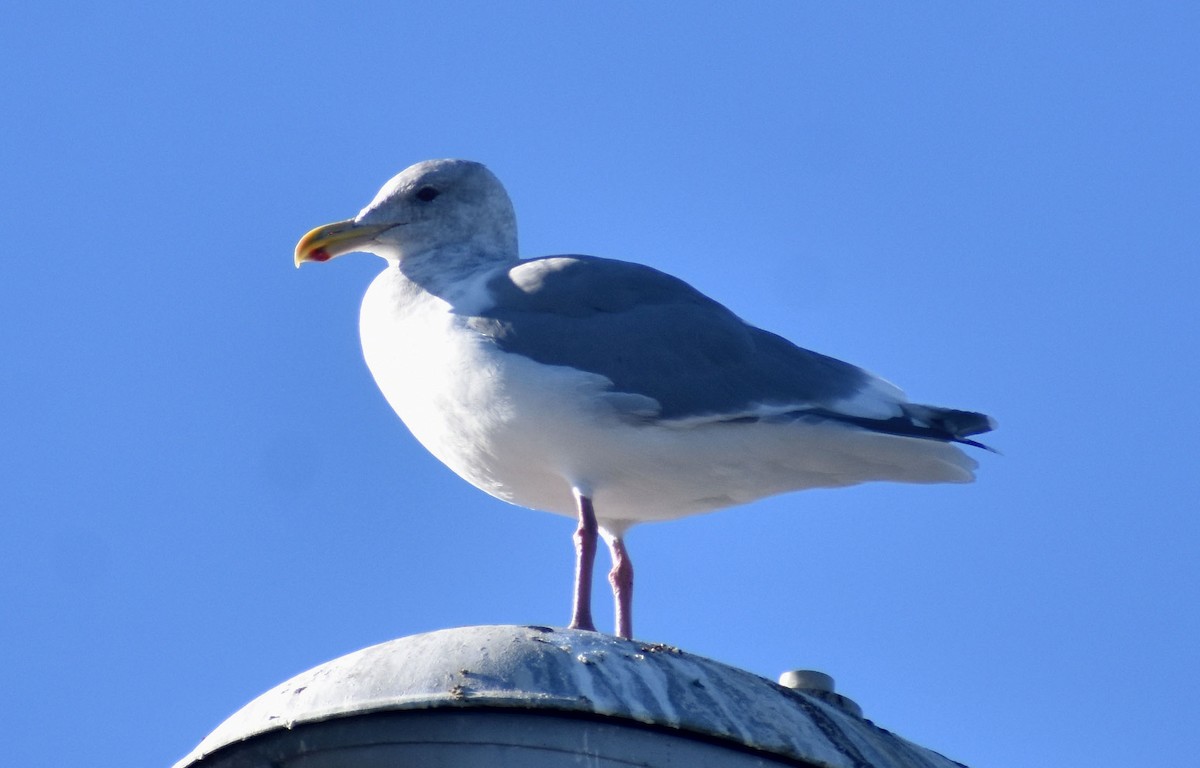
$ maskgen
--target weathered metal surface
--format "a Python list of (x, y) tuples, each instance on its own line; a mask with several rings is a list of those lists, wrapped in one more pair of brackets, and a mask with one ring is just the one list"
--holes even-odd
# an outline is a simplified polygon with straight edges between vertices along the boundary
[(632, 641), (592, 632), (521, 626), (484, 626), (445, 630), (393, 640), (344, 656), (295, 677), (252, 701), (222, 724), (175, 768), (203, 767), (205, 756), (275, 731), (351, 717), (416, 710), (459, 709), (596, 716), (659, 727), (711, 741), (726, 742), (789, 760), (831, 768), (953, 768), (959, 764), (904, 740), (818, 698), (790, 690), (751, 673), (663, 645)]

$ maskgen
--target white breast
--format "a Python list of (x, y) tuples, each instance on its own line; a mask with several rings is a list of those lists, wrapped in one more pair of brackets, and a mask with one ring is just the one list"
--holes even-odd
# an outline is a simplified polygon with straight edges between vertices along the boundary
[(586, 444), (586, 435), (607, 413), (594, 395), (608, 382), (601, 377), (568, 369), (543, 366), (516, 355), (502, 352), (465, 325), (465, 318), (454, 313), (450, 304), (417, 288), (392, 267), (376, 278), (364, 298), (360, 319), (360, 331), (366, 362), (385, 397), (416, 438), (436, 457), (473, 485), (508, 502), (574, 516), (572, 484), (587, 485), (571, 446)]

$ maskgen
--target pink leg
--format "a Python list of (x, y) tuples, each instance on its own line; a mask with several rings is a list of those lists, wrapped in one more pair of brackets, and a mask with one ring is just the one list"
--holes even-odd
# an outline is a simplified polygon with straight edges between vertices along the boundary
[(591, 500), (577, 491), (576, 496), (579, 515), (579, 525), (574, 535), (577, 558), (572, 618), (569, 628), (596, 631), (591, 611), (592, 578), (595, 556), (598, 527)]
[(609, 578), (614, 593), (616, 630), (618, 637), (632, 639), (632, 606), (634, 573), (632, 563), (621, 538), (612, 536), (608, 541), (613, 563)]

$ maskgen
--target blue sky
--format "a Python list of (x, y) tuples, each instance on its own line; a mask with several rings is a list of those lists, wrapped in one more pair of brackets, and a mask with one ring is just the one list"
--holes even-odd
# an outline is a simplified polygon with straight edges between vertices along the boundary
[[(506, 183), (517, 209), (524, 255), (581, 252), (645, 262), (685, 278), (752, 322), (886, 376), (919, 401), (984, 410), (1002, 423), (974, 486), (875, 486), (783, 496), (710, 516), (634, 529), (627, 541), (638, 570), (636, 633), (773, 677), (795, 667), (822, 669), (880, 725), (972, 766), (1188, 764), (1200, 643), (1200, 522), (1195, 454), (1200, 210), (1200, 13), (1186, 3), (690, 4), (686, 12), (633, 4), (457, 3), (84, 5), (25, 4), (6, 12), (0, 189), (6, 244), (0, 284), (0, 447), (0, 653), (6, 659), (0, 732), (10, 764), (167, 765), (250, 698), (299, 671), (381, 640), (457, 625), (566, 622), (572, 561), (570, 520), (507, 506), (469, 487), (426, 454), (391, 413), (360, 359), (357, 303), (382, 262), (365, 255), (295, 271), (291, 248), (308, 228), (355, 214), (390, 176), (417, 160), (457, 155), (486, 162)], [(596, 600), (600, 623), (612, 621), (607, 599)]]

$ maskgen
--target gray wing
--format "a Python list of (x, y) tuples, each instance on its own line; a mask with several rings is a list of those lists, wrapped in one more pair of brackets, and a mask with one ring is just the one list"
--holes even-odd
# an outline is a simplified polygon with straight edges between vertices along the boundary
[(796, 346), (781, 337), (746, 324), (725, 307), (676, 278), (643, 265), (585, 256), (561, 256), (522, 261), (496, 276), (487, 284), (494, 303), (469, 321), (474, 329), (490, 338), (504, 351), (520, 354), (544, 364), (566, 366), (602, 375), (613, 382), (613, 391), (651, 398), (658, 403), (657, 419), (674, 419), (712, 415), (745, 416), (765, 406), (827, 406), (852, 396), (866, 385), (871, 376), (855, 366)]
[(468, 320), (472, 328), (491, 339), (502, 351), (523, 355), (543, 364), (570, 367), (604, 376), (611, 381), (614, 395), (629, 395), (631, 416), (666, 420), (702, 417), (733, 421), (802, 419), (832, 421), (883, 433), (985, 446), (967, 437), (994, 429), (994, 420), (981, 413), (909, 403), (900, 396), (886, 404), (895, 411), (887, 416), (865, 415), (852, 406), (856, 394), (890, 387), (856, 366), (797, 346), (782, 337), (746, 324), (725, 307), (676, 278), (644, 265), (586, 256), (557, 256), (521, 261), (495, 276), (487, 285), (493, 303)]

